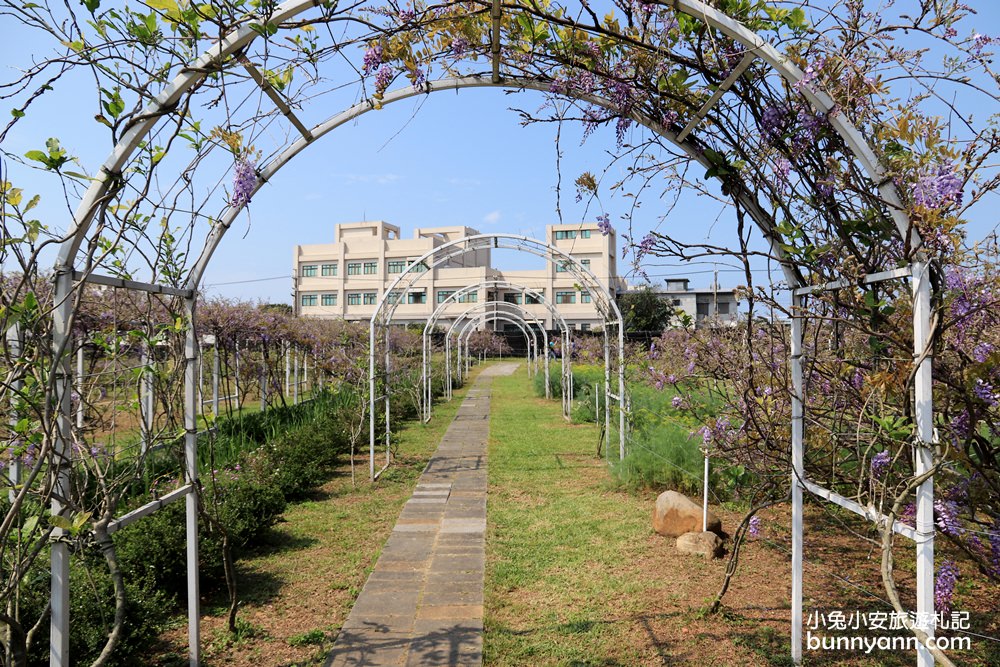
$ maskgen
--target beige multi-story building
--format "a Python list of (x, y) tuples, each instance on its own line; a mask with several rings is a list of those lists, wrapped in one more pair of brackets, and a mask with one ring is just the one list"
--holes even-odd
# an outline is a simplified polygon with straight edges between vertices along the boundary
[(654, 290), (657, 296), (672, 306), (688, 315), (693, 325), (697, 327), (714, 326), (734, 326), (738, 321), (738, 310), (739, 302), (735, 289), (721, 289), (716, 281), (707, 289), (693, 289), (689, 287), (690, 280), (686, 278), (673, 278), (665, 280), (665, 287)]
[[(382, 295), (413, 262), (431, 250), (453, 240), (478, 234), (478, 230), (460, 226), (415, 229), (413, 239), (401, 239), (399, 227), (382, 221), (336, 224), (334, 243), (296, 246), (293, 259), (295, 308), (298, 315), (359, 321), (370, 319)], [(504, 281), (536, 291), (556, 307), (568, 324), (579, 331), (599, 328), (604, 320), (594, 306), (595, 299), (562, 263), (546, 262), (544, 269), (504, 271), (492, 266), (489, 248), (458, 255), (426, 272), (408, 289), (392, 321), (399, 324), (424, 324), (436, 307), (460, 289), (493, 281)], [(617, 275), (614, 231), (603, 236), (596, 223), (547, 225), (546, 242), (580, 262), (614, 295), (624, 290), (625, 284)], [(519, 304), (551, 330), (555, 328), (549, 308), (516, 289), (479, 288), (446, 308), (438, 322), (446, 326), (472, 305), (496, 300)], [(501, 322), (497, 328), (512, 327)]]

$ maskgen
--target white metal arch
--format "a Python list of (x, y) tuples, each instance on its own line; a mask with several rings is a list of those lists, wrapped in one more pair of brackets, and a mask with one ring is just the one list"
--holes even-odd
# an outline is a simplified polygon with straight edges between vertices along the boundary
[[(462, 298), (481, 289), (511, 289), (520, 290), (522, 294), (533, 297), (549, 311), (554, 323), (558, 323), (564, 332), (568, 329), (565, 319), (555, 306), (544, 294), (524, 285), (506, 280), (493, 279), (466, 286), (456, 291), (437, 305), (425, 324), (423, 336), (424, 382), (424, 421), (430, 420), (433, 400), (430, 381), (431, 374), (430, 357), (430, 333), (436, 326), (437, 321), (449, 306), (461, 301)], [(546, 398), (550, 398), (548, 355), (544, 355), (544, 370), (546, 378)], [(450, 365), (446, 364), (446, 373), (445, 392), (447, 397), (451, 399), (451, 390)]]
[[(193, 63), (186, 67), (147, 106), (118, 142), (82, 199), (55, 265), (55, 302), (52, 345), (58, 362), (55, 399), (60, 417), (54, 449), (56, 460), (61, 462), (54, 471), (59, 489), (68, 484), (71, 441), (68, 341), (72, 315), (71, 296), (79, 281), (98, 278), (75, 273), (75, 258), (106, 195), (154, 126), (174, 110), (184, 95), (206, 77), (217, 73), (224, 62), (245, 48), (258, 36), (249, 20), (227, 34)], [(801, 85), (804, 73), (746, 26), (699, 0), (665, 0), (669, 7), (697, 18), (748, 48), (748, 58), (763, 60), (816, 108), (827, 115), (831, 126), (862, 166), (883, 200), (900, 236), (914, 248), (920, 248), (920, 238), (909, 220), (896, 188), (864, 138), (843, 113), (837, 113), (831, 96), (811, 85)], [(925, 257), (919, 252), (905, 275), (912, 277), (915, 369), (916, 473), (921, 475), (930, 469), (933, 416), (930, 355), (926, 349), (930, 336), (930, 281)], [(195, 291), (212, 253), (238, 211), (233, 209), (215, 226), (184, 290), (110, 278), (111, 284), (184, 296), (191, 334), (186, 345), (185, 402), (185, 479), (190, 485), (197, 481), (195, 422), (196, 407), (192, 389), (198, 351), (194, 339)], [(793, 334), (793, 437), (793, 618), (792, 651), (794, 661), (801, 661), (801, 496), (805, 481), (802, 465), (802, 418), (801, 343), (797, 349)], [(52, 548), (52, 605), (50, 619), (50, 654), (52, 665), (69, 664), (68, 546), (60, 540), (62, 529), (55, 529)], [(933, 619), (933, 478), (928, 478), (918, 489), (916, 527), (919, 536), (917, 562), (917, 613)], [(199, 663), (196, 497), (187, 495), (189, 640), (191, 665)], [(275, 7), (269, 19), (277, 26), (316, 6), (316, 0), (290, 0)], [(259, 174), (263, 183), (285, 162), (324, 134), (312, 131), (284, 153)], [(744, 193), (736, 195), (773, 244), (775, 236), (755, 200)], [(792, 299), (799, 315), (792, 320), (801, 324), (806, 293), (801, 293), (802, 282), (790, 265), (782, 263), (790, 285), (800, 288)], [(691, 145), (669, 129), (652, 125), (644, 123), (704, 164)], [(505, 84), (498, 76), (489, 82), (477, 77), (456, 79), (453, 88)], [(509, 80), (507, 86), (540, 89), (548, 82)], [(917, 664), (927, 667), (934, 662), (929, 652), (921, 647)], [(61, 515), (64, 507), (56, 498), (51, 505), (52, 515)], [(605, 101), (579, 94), (580, 99), (607, 106)], [(408, 96), (433, 89), (430, 85), (422, 90), (412, 89)], [(926, 633), (933, 635), (933, 624)]]
[[(500, 312), (497, 308), (504, 308), (515, 313), (522, 313), (526, 316), (530, 316), (541, 332), (543, 337), (543, 349), (548, 351), (549, 345), (548, 332), (538, 319), (531, 313), (521, 306), (504, 301), (494, 300), (473, 305), (455, 318), (445, 335), (445, 350), (446, 386), (451, 384), (451, 343), (454, 335), (458, 343), (456, 369), (459, 379), (462, 379), (462, 345), (463, 337), (471, 324), (478, 321), (484, 323), (484, 314), (489, 308), (493, 308), (494, 313)], [(550, 398), (548, 357), (546, 353), (544, 364), (546, 398)], [(563, 319), (562, 333), (564, 340), (569, 340), (569, 331)], [(565, 361), (562, 366), (563, 376), (566, 372)], [(468, 350), (466, 346), (465, 352), (467, 360)], [(563, 401), (564, 407), (566, 402), (564, 396)], [(471, 317), (473, 313), (477, 313), (475, 317)], [(537, 358), (537, 343), (536, 345), (536, 360)], [(456, 329), (460, 329), (457, 336)]]
[[(469, 338), (478, 328), (472, 324), (478, 323), (484, 326), (489, 322), (498, 321), (508, 322), (517, 326), (525, 336), (529, 346), (529, 363), (530, 361), (530, 350), (533, 345), (537, 358), (538, 344), (537, 335), (530, 332), (529, 324), (526, 320), (522, 319), (515, 313), (494, 312), (482, 312), (478, 317), (469, 320), (458, 334), (457, 338), (460, 350), (464, 344), (466, 361), (467, 365), (471, 356), (469, 349)], [(461, 360), (463, 353), (459, 353), (459, 359)]]
[[(593, 303), (604, 320), (605, 364), (605, 378), (610, 377), (612, 360), (609, 342), (610, 329), (615, 328), (617, 335), (617, 352), (615, 361), (619, 370), (617, 392), (612, 392), (609, 383), (605, 384), (606, 426), (605, 430), (606, 440), (610, 442), (610, 406), (612, 398), (618, 405), (619, 459), (625, 458), (626, 416), (625, 382), (624, 378), (625, 358), (624, 321), (614, 296), (605, 285), (601, 283), (591, 271), (571, 255), (546, 242), (520, 235), (494, 233), (470, 236), (446, 242), (430, 250), (411, 262), (407, 270), (398, 276), (382, 295), (370, 320), (369, 343), (369, 429), (370, 477), (374, 479), (382, 472), (375, 469), (376, 425), (376, 402), (383, 402), (384, 436), (386, 466), (389, 466), (391, 447), (391, 393), (388, 389), (391, 361), (387, 335), (393, 314), (402, 301), (404, 293), (419, 281), (421, 277), (452, 258), (480, 249), (505, 248), (536, 255), (554, 266), (560, 265), (590, 292)], [(378, 395), (378, 375), (382, 377), (383, 393)], [(381, 357), (382, 366), (377, 360)]]

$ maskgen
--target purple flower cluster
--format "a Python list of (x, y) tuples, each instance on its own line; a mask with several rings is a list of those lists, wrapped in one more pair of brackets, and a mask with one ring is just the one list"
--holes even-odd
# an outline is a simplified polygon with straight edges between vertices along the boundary
[(995, 346), (989, 343), (980, 343), (975, 346), (971, 354), (972, 358), (978, 363), (982, 363), (986, 362), (990, 355), (994, 352)]
[(950, 613), (952, 605), (955, 587), (960, 572), (954, 561), (946, 560), (939, 567), (936, 574), (935, 583), (935, 610), (946, 614)]
[(646, 254), (650, 253), (654, 246), (656, 240), (652, 233), (647, 233), (643, 238), (639, 244), (636, 256), (637, 261), (641, 259)]
[(674, 409), (681, 409), (684, 405), (684, 401), (682, 397), (678, 396), (674, 396), (671, 400), (671, 404)]
[(450, 47), (453, 54), (458, 57), (461, 57), (465, 55), (471, 47), (471, 42), (463, 37), (457, 37), (452, 40)]
[(963, 534), (964, 530), (961, 525), (958, 518), (959, 508), (958, 504), (954, 501), (941, 499), (934, 500), (934, 505), (935, 523), (940, 530), (947, 535), (956, 536)]
[(238, 159), (235, 166), (233, 177), (233, 192), (231, 201), (232, 207), (242, 207), (249, 203), (254, 190), (257, 184), (256, 164), (245, 156)]
[(786, 108), (782, 106), (771, 105), (765, 108), (761, 117), (761, 131), (763, 139), (767, 143), (773, 143), (785, 133), (788, 123), (788, 112)]
[(393, 78), (393, 73), (391, 69), (388, 65), (384, 65), (376, 72), (375, 83), (376, 93), (383, 93), (391, 83)]
[(990, 383), (980, 378), (975, 381), (973, 392), (975, 396), (986, 403), (990, 407), (997, 405), (997, 396), (991, 383)]
[(609, 215), (607, 213), (596, 216), (598, 228), (602, 235), (606, 236), (614, 231), (614, 230), (611, 224)]
[(804, 87), (812, 87), (812, 85), (817, 79), (825, 64), (825, 60), (819, 59), (807, 65), (803, 73), (803, 77), (795, 83), (795, 88), (798, 90)]
[(994, 576), (1000, 578), (1000, 520), (998, 520), (989, 534), (989, 540), (991, 551), (991, 568)]
[(380, 44), (375, 44), (367, 49), (364, 55), (362, 65), (363, 73), (366, 77), (378, 69), (383, 63), (383, 50)]
[(750, 520), (748, 524), (748, 535), (753, 538), (757, 538), (760, 536), (761, 526), (761, 522), (760, 517), (755, 515)]
[(962, 192), (963, 184), (952, 164), (929, 168), (922, 172), (918, 178), (913, 190), (913, 202), (918, 206), (930, 209), (939, 209), (951, 204), (960, 205), (962, 201)]
[(882, 451), (875, 455), (871, 460), (870, 466), (872, 478), (881, 479), (885, 474), (891, 462), (891, 454), (887, 451)]

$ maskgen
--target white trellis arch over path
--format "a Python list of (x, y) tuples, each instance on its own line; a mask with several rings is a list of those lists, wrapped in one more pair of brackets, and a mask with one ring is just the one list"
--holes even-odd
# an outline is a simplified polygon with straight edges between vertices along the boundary
[[(142, 283), (121, 277), (97, 275), (91, 267), (77, 266), (77, 257), (103, 207), (111, 204), (114, 190), (127, 175), (130, 162), (158, 123), (176, 113), (179, 102), (209, 76), (225, 76), (234, 55), (244, 52), (260, 35), (260, 27), (247, 20), (222, 37), (208, 52), (185, 66), (126, 130), (80, 202), (55, 266), (55, 304), (53, 315), (53, 347), (59, 364), (54, 398), (60, 415), (53, 470), (57, 482), (51, 512), (56, 517), (66, 510), (58, 498), (67, 487), (73, 456), (68, 354), (74, 295), (84, 281), (183, 297), (190, 326), (185, 351), (185, 480), (189, 486), (197, 483), (196, 377), (199, 351), (194, 331), (198, 285), (215, 250), (239, 212), (238, 205), (227, 210), (212, 229), (184, 287)], [(627, 114), (675, 145), (703, 167), (713, 166), (695, 141), (702, 121), (754, 62), (762, 62), (791, 85), (813, 108), (827, 115), (830, 127), (841, 139), (878, 194), (900, 237), (913, 249), (921, 244), (893, 183), (858, 130), (817, 85), (803, 85), (803, 73), (755, 32), (700, 0), (669, 0), (666, 6), (702, 21), (745, 47), (743, 59), (684, 127), (667, 127), (634, 110)], [(885, 519), (805, 479), (803, 463), (803, 434), (802, 321), (808, 314), (806, 299), (820, 289), (845, 287), (837, 283), (818, 287), (805, 285), (792, 261), (781, 265), (794, 294), (791, 357), (793, 411), (791, 436), (793, 517), (792, 657), (801, 660), (802, 582), (802, 494), (803, 488), (879, 522)], [(909, 266), (867, 276), (865, 283), (909, 278), (913, 295), (915, 425), (914, 442), (916, 476), (932, 469), (933, 413), (929, 343), (931, 336), (931, 288), (927, 260), (918, 250)], [(500, 29), (501, 11), (517, 11), (492, 1), (493, 28), (493, 67), (491, 76), (464, 76), (385, 94), (382, 105), (437, 90), (490, 86), (548, 91), (550, 80), (505, 76), (501, 69)], [(894, 523), (894, 529), (917, 539), (917, 613), (924, 618), (933, 618), (933, 478), (927, 477), (917, 492), (916, 526), (912, 533)], [(263, 77), (254, 78), (301, 136), (258, 171), (254, 193), (296, 155), (334, 129), (373, 108), (367, 101), (308, 129)], [(69, 551), (61, 529), (55, 529), (51, 553), (52, 579), (50, 653), (52, 665), (68, 665), (69, 592), (68, 587)], [(199, 662), (198, 556), (196, 495), (187, 493), (189, 637), (192, 665)], [(743, 190), (731, 193), (771, 242), (777, 257), (784, 257), (769, 218), (753, 195)], [(318, 6), (315, 0), (291, 0), (275, 7), (268, 21), (278, 28)], [(395, 306), (384, 309), (385, 300), (379, 305), (380, 321), (373, 320), (370, 370), (375, 377), (376, 329), (385, 330)], [(615, 105), (597, 95), (574, 93), (575, 98), (615, 111)], [(934, 662), (928, 650), (920, 649), (918, 663), (924, 667)], [(617, 309), (612, 299), (604, 304), (609, 314)], [(619, 401), (625, 389), (619, 386)]]

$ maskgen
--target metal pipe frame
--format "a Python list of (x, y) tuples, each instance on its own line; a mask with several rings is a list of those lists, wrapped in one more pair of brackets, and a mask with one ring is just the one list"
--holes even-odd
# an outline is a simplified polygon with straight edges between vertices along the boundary
[[(60, 466), (71, 457), (69, 362), (64, 358), (70, 333), (72, 293), (80, 286), (74, 283), (74, 262), (105, 199), (137, 150), (160, 121), (172, 118), (182, 97), (239, 53), (243, 53), (258, 36), (256, 21), (248, 19), (222, 37), (201, 56), (186, 66), (146, 107), (119, 140), (81, 200), (56, 262), (52, 343), (55, 356), (54, 397), (60, 413), (54, 450), (56, 458), (57, 493), (52, 508), (54, 515), (62, 511), (57, 491), (63, 490)], [(881, 196), (900, 236), (915, 249), (922, 245), (915, 225), (911, 225), (898, 191), (866, 140), (844, 113), (829, 113), (836, 108), (833, 99), (816, 84), (802, 85), (803, 72), (751, 29), (701, 0), (664, 0), (664, 5), (702, 21), (745, 47), (748, 55), (759, 58), (829, 120), (830, 126), (844, 141), (849, 152), (857, 159)], [(917, 375), (918, 468), (927, 468), (933, 420), (929, 354), (925, 348), (929, 334), (929, 280), (915, 273), (914, 312), (915, 347), (920, 347)], [(50, 628), (50, 663), (54, 666), (68, 665), (68, 552), (58, 540), (52, 547), (52, 608)], [(300, 132), (300, 137), (261, 170), (251, 196), (287, 162), (331, 130), (374, 108), (368, 100), (305, 131), (286, 103), (264, 85), (265, 92)], [(494, 54), (491, 77), (460, 77), (386, 93), (380, 106), (431, 91), (490, 86), (548, 91), (548, 81), (512, 77), (504, 81)], [(189, 276), (186, 298), (192, 301), (212, 254), (242, 208), (234, 205), (227, 210), (207, 237), (204, 249)], [(777, 246), (777, 236), (758, 201), (747, 193), (735, 194), (775, 249), (792, 289), (804, 286), (799, 273)], [(684, 153), (707, 168), (711, 166), (693, 143), (685, 140), (695, 127), (683, 129), (685, 137), (637, 112), (630, 117), (678, 146)], [(297, 16), (321, 4), (318, 0), (289, 0), (275, 7), (268, 20), (275, 26), (285, 25)], [(933, 479), (929, 479), (919, 492), (917, 528), (927, 525), (927, 499), (932, 499)], [(198, 665), (197, 618), (189, 629), (190, 665)], [(929, 551), (922, 552), (918, 562), (918, 582), (933, 582), (933, 573), (926, 575)], [(615, 110), (610, 101), (593, 95), (575, 94), (577, 99)], [(499, 52), (498, 5), (494, 2), (493, 53)], [(370, 396), (375, 396), (374, 357), (370, 359)], [(619, 397), (624, 397), (623, 350), (620, 359)], [(921, 667), (930, 664), (924, 650), (917, 660)], [(372, 328), (369, 341), (373, 350), (376, 339)], [(370, 437), (374, 443), (374, 419), (372, 415)], [(620, 430), (624, 441), (624, 409)], [(711, 105), (722, 95), (712, 95)], [(922, 598), (919, 608), (928, 608)]]
[[(451, 340), (456, 328), (473, 313), (478, 310), (484, 310), (488, 307), (493, 307), (496, 313), (498, 307), (508, 308), (513, 311), (523, 313), (530, 316), (541, 331), (543, 338), (543, 346), (546, 351), (546, 356), (544, 361), (545, 385), (545, 392), (546, 398), (550, 398), (549, 379), (549, 366), (547, 353), (548, 349), (548, 333), (536, 317), (517, 304), (503, 301), (487, 301), (479, 304), (475, 304), (456, 317), (450, 328), (445, 335), (446, 349), (445, 366), (450, 367)], [(471, 319), (462, 326), (462, 331), (458, 333), (457, 338), (459, 343), (458, 352), (458, 360), (462, 359), (461, 343), (462, 335), (469, 325), (477, 320)], [(565, 321), (560, 318), (564, 326), (563, 331), (565, 336)], [(537, 340), (536, 342), (536, 360), (537, 358)]]
[[(503, 321), (511, 323), (520, 328), (530, 349), (533, 344), (537, 354), (538, 343), (536, 335), (530, 329), (527, 322), (522, 319), (518, 319), (516, 315), (496, 312), (490, 313), (483, 312), (480, 316), (481, 323), (485, 325), (489, 321)], [(466, 325), (464, 330), (459, 334), (459, 344), (463, 344), (463, 337), (465, 338), (464, 343), (466, 347), (466, 353), (467, 359), (469, 354), (468, 349), (468, 339), (476, 329)]]
[[(424, 410), (423, 414), (425, 423), (431, 418), (433, 397), (431, 384), (430, 349), (429, 335), (448, 306), (459, 303), (461, 298), (480, 289), (519, 289), (523, 295), (530, 295), (547, 308), (555, 323), (558, 320), (564, 330), (568, 329), (565, 319), (552, 302), (545, 297), (543, 293), (524, 285), (505, 280), (484, 280), (477, 284), (464, 287), (456, 291), (439, 304), (428, 318), (422, 335), (423, 351)], [(446, 374), (445, 391), (447, 398), (451, 399), (450, 364), (445, 363)], [(546, 353), (544, 361), (546, 380), (546, 397), (549, 398), (548, 375), (548, 356)], [(537, 354), (534, 362), (537, 373)]]

